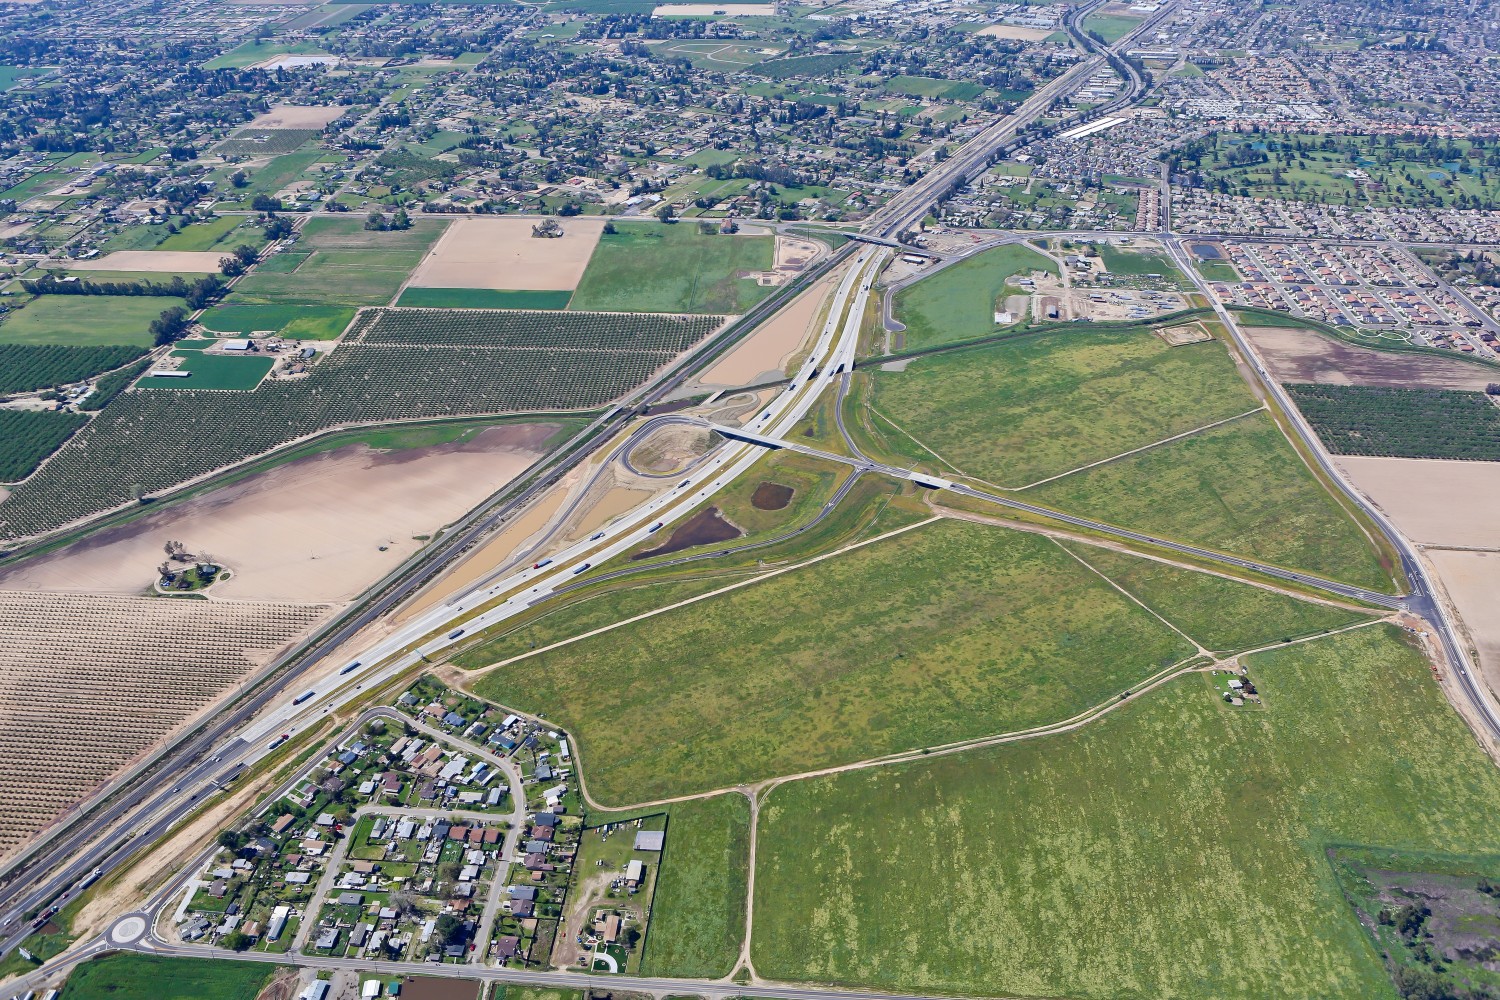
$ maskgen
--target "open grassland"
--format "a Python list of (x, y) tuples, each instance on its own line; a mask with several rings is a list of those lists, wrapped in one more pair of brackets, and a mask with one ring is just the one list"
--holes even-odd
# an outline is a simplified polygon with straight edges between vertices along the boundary
[(474, 686), (482, 696), (556, 718), (577, 735), (588, 760), (591, 792), (604, 801), (641, 800), (703, 790), (1057, 720), (1095, 704), (1192, 651), (1183, 640), (1046, 539), (986, 526), (946, 521), (912, 531), (487, 673)]
[(683, 222), (669, 225), (658, 223), (616, 223), (617, 233), (602, 235), (569, 306), (581, 310), (741, 314), (773, 290), (739, 275), (748, 272), (769, 270), (774, 264), (774, 238), (769, 236), (703, 235), (695, 223)]
[(85, 416), (73, 413), (46, 411), (5, 410), (0, 410), (0, 482), (14, 482), (31, 473), (46, 457), (52, 453), (87, 420)]
[(631, 390), (715, 324), (713, 317), (606, 316), (565, 313), (501, 313), (392, 310), (367, 312), (353, 338), (366, 337), (370, 342), (346, 343), (297, 381), (264, 381), (255, 392), (130, 391), (121, 395), (55, 455), (43, 470), (0, 503), (0, 537), (19, 537), (45, 532), (269, 451), (300, 437), (345, 425), (543, 410), (590, 410)]
[(1027, 499), (1062, 511), (1283, 566), (1293, 567), (1389, 593), (1394, 583), (1372, 542), (1307, 467), (1268, 415), (1258, 414), (1185, 439), (1054, 481), (1024, 494)]
[(1209, 650), (1225, 652), (1257, 648), (1290, 639), (1305, 637), (1368, 620), (1369, 615), (1294, 598), (1277, 592), (1093, 546), (1065, 542), (1066, 547)]
[(386, 305), (443, 232), (446, 224), (422, 220), (407, 230), (384, 232), (363, 230), (363, 219), (317, 217), (308, 221), (297, 244), (298, 252), (311, 252), (292, 274), (258, 270), (238, 282), (231, 302), (240, 304), (345, 306), (349, 307)]
[(269, 331), (288, 339), (330, 340), (337, 338), (353, 319), (355, 310), (348, 307), (308, 305), (258, 305), (238, 304), (233, 301), (206, 311), (200, 321), (205, 328), (222, 333), (233, 333), (247, 335)]
[[(8, 624), (0, 633), (0, 714), (9, 721), (0, 731), (0, 752), (9, 763), (0, 772), (0, 793), (7, 805), (0, 817), (0, 856), (7, 855), (103, 781), (243, 679), (326, 613), (324, 606), (8, 591), (0, 593), (0, 619)], [(154, 577), (148, 565), (140, 579), (144, 591)]]
[(197, 252), (222, 249), (226, 254), (243, 244), (259, 248), (266, 242), (261, 227), (241, 216), (221, 216), (209, 220), (188, 225), (158, 244), (155, 249), (165, 251), (192, 251)]
[(903, 372), (874, 371), (872, 404), (880, 415), (899, 425), (904, 435), (876, 416), (868, 422), (886, 450), (929, 464), (935, 461), (922, 445), (967, 474), (1003, 487), (1015, 488), (1251, 410), (1256, 404), (1223, 345), (1216, 341), (1171, 348), (1145, 328), (1116, 333), (1083, 329), (1024, 337), (990, 346), (914, 359)]
[(784, 785), (763, 804), (758, 851), (754, 951), (757, 972), (769, 978), (986, 995), (1199, 998), (1392, 997), (1391, 985), (1340, 892), (1324, 850), (1343, 843), (1467, 853), (1500, 850), (1500, 776), (1431, 682), (1424, 660), (1394, 627), (1378, 626), (1253, 657), (1249, 669), (1267, 704), (1263, 710), (1227, 707), (1202, 676), (1185, 677), (1076, 732), (1021, 744)]
[(71, 973), (62, 992), (62, 1000), (253, 1000), (277, 970), (273, 965), (205, 959), (169, 958), (129, 953), (118, 953), (91, 959)]
[(81, 345), (128, 345), (149, 346), (153, 341), (148, 326), (167, 308), (187, 306), (183, 299), (169, 296), (115, 296), (43, 295), (9, 314), (0, 325), (0, 343)]
[(905, 346), (911, 348), (924, 347), (981, 337), (995, 332), (994, 315), (1011, 277), (1026, 277), (1033, 269), (1056, 274), (1056, 264), (1046, 257), (1021, 245), (1008, 245), (988, 250), (961, 262), (944, 268), (898, 293), (895, 306), (896, 317), (907, 326)]
[(1113, 44), (1141, 23), (1142, 18), (1102, 14), (1095, 14), (1085, 18), (1082, 25), (1086, 32), (1101, 39), (1107, 44)]
[[(642, 975), (717, 978), (729, 974), (735, 966), (743, 936), (748, 874), (750, 812), (748, 800), (735, 792), (724, 795), (650, 808), (647, 813), (667, 812), (665, 849), (662, 855), (642, 962)], [(589, 813), (588, 824), (627, 821), (642, 813)]]

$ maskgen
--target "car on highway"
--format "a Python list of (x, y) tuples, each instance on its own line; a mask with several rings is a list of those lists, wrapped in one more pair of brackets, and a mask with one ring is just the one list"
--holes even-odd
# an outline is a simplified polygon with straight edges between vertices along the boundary
[(600, 531), (590, 537), (590, 541), (593, 541), (601, 539), (605, 536), (606, 532)]

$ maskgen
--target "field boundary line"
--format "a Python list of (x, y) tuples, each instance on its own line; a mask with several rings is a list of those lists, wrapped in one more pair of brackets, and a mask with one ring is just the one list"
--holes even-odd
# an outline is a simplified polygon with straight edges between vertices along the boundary
[(1279, 586), (1268, 581), (1237, 576), (1204, 566), (1200, 566), (1132, 548), (1120, 541), (1110, 541), (1056, 528), (943, 506), (937, 506), (946, 517), (1056, 538), (1061, 538), (1098, 548), (1103, 548), (1188, 571), (1195, 572), (1250, 586), (1306, 602), (1358, 612), (1377, 618), (1381, 615), (1369, 608)]
[(1018, 492), (1041, 486), (1080, 472), (1117, 461), (1233, 422), (1244, 419), (1267, 409), (1264, 403), (1251, 410), (1212, 422), (1112, 456), (1074, 468), (1044, 479), (1016, 487), (996, 487), (1009, 492)]
[(1211, 651), (1146, 604), (1123, 586), (1078, 554), (1073, 552), (1055, 538), (1049, 538), (1050, 541), (1089, 571), (1096, 575), (1110, 586), (1195, 647), (1199, 655), (1212, 656)]
[[(478, 677), (501, 667), (582, 641), (649, 618), (784, 574), (802, 569), (866, 546), (889, 539), (906, 532), (943, 520), (940, 516), (935, 515), (925, 519), (798, 563), (763, 573), (746, 580), (614, 623), (483, 667), (468, 671), (465, 677)], [(622, 808), (638, 808), (633, 805)]]
[[(920, 441), (895, 422), (878, 410), (872, 402), (866, 404), (869, 411), (931, 455), (949, 469), (961, 476), (969, 478), (961, 469)], [(1005, 489), (992, 483), (985, 483), (997, 489)]]

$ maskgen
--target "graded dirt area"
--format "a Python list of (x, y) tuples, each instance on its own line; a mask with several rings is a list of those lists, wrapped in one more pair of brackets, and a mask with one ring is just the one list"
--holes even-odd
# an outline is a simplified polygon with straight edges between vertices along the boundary
[(713, 445), (713, 432), (703, 427), (678, 424), (667, 424), (653, 431), (631, 451), (628, 457), (631, 466), (637, 471), (651, 475), (669, 475), (684, 469), (687, 465), (704, 454)]
[(1496, 519), (1496, 496), (1500, 496), (1500, 463), (1376, 457), (1341, 456), (1335, 459), (1357, 486), (1387, 514), (1408, 537), (1421, 544), (1453, 546), (1500, 547), (1500, 519)]
[(429, 535), (463, 514), (531, 464), (556, 426), (546, 423), (487, 428), (461, 442), (384, 453), (359, 444), (295, 461), (125, 525), (97, 533), (55, 553), (0, 574), (0, 588), (39, 591), (86, 591), (119, 594), (141, 594), (153, 583), (166, 540), (181, 540), (191, 552), (208, 556), (234, 569), (234, 577), (213, 588), (214, 599), (338, 602), (349, 600), (420, 547), (416, 535)]
[(414, 287), (467, 288), (502, 290), (575, 290), (599, 239), (605, 220), (576, 218), (562, 219), (563, 236), (552, 238), (532, 237), (532, 228), (537, 220), (522, 218), (460, 219), (452, 223), (414, 272), (409, 284)]
[(1404, 388), (1432, 388), (1483, 391), (1488, 383), (1500, 380), (1500, 372), (1459, 360), (1425, 355), (1406, 355), (1358, 347), (1308, 329), (1284, 327), (1244, 327), (1245, 332), (1265, 360), (1273, 376), (1283, 382)]
[(978, 35), (1027, 41), (1039, 41), (1046, 38), (1055, 33), (1051, 30), (1003, 24), (994, 24), (981, 29)]
[(817, 283), (796, 298), (699, 377), (698, 385), (726, 387), (741, 386), (779, 377), (783, 374), (785, 364), (801, 347), (813, 330), (826, 298), (837, 284), (838, 275), (834, 274)]
[(302, 106), (284, 105), (273, 109), (258, 116), (243, 128), (256, 129), (317, 130), (337, 119), (350, 109), (342, 106)]
[(97, 270), (159, 272), (165, 273), (186, 272), (219, 273), (221, 261), (228, 252), (146, 250), (141, 251), (115, 251), (98, 258), (71, 262), (70, 267), (76, 270)]
[(1430, 549), (1424, 555), (1437, 572), (1442, 586), (1460, 617), (1463, 629), (1477, 653), (1481, 669), (1491, 689), (1500, 691), (1500, 599), (1500, 553)]

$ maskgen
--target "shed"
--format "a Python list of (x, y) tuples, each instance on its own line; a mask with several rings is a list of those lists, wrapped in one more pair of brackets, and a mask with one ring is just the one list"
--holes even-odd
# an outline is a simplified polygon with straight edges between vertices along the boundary
[(663, 850), (665, 831), (659, 830), (655, 831), (641, 830), (636, 833), (634, 844), (634, 850), (641, 851), (659, 852)]

